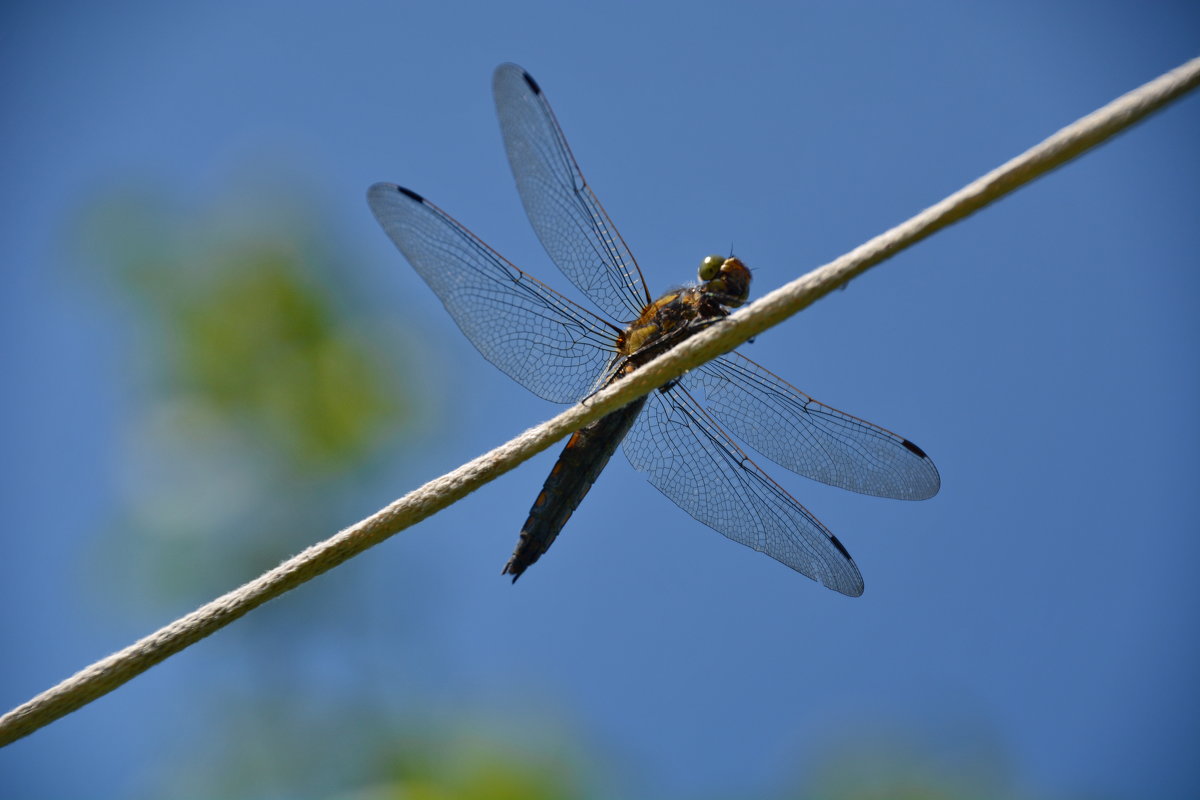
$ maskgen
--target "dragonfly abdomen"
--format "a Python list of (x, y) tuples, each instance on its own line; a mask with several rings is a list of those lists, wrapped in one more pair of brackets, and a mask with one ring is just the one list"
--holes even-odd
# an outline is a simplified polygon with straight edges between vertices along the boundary
[(543, 486), (522, 528), (517, 547), (501, 573), (513, 575), (513, 582), (548, 549), (589, 490), (630, 428), (647, 400), (642, 397), (586, 426), (572, 435)]

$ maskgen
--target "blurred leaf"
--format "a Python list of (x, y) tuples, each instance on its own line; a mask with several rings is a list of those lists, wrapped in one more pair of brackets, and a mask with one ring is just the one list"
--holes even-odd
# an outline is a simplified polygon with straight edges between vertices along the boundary
[(121, 374), (113, 376), (129, 391), (130, 412), (125, 423), (117, 471), (123, 503), (106, 536), (135, 536), (146, 540), (134, 548), (143, 556), (132, 569), (155, 583), (118, 581), (120, 585), (155, 587), (170, 596), (221, 565), (243, 574), (277, 563), (281, 556), (340, 527), (339, 498), (379, 469), (426, 402), (412, 391), (427, 382), (407, 380), (410, 359), (402, 345), (414, 337), (393, 334), (384, 342), (377, 332), (391, 325), (374, 316), (368, 292), (356, 289), (355, 276), (370, 273), (344, 255), (352, 252), (299, 199), (302, 193), (293, 189), (273, 195), (236, 195), (200, 211), (179, 205), (180, 194), (169, 191), (117, 191), (91, 204), (83, 215), (77, 264), (93, 284), (105, 289), (131, 345)]

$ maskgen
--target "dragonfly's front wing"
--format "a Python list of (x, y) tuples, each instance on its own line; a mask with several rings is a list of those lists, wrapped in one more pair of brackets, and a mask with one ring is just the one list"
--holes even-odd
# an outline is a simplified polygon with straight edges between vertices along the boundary
[(504, 64), (496, 69), (493, 80), (496, 109), (510, 166), (527, 216), (548, 254), (572, 283), (616, 321), (631, 321), (651, 299), (636, 261), (586, 181), (544, 94), (531, 76), (515, 64)]
[(589, 392), (613, 355), (618, 329), (511, 264), (444, 211), (411, 190), (381, 182), (369, 188), (368, 203), (382, 227), (426, 283), (432, 288), (465, 335), (488, 360), (534, 393), (553, 402), (574, 402)]
[(636, 469), (647, 472), (649, 481), (691, 516), (731, 539), (766, 554), (827, 587), (850, 596), (861, 596), (864, 586), (860, 572), (846, 549), (817, 519), (752, 462), (720, 428), (686, 390), (678, 385), (665, 392), (651, 392), (643, 412), (624, 441), (625, 454)]

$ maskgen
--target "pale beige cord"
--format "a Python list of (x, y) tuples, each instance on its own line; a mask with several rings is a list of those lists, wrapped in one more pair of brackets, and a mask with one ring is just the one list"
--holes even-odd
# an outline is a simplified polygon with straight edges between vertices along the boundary
[(577, 429), (717, 355), (730, 350), (795, 313), (885, 259), (978, 210), (1093, 147), (1200, 84), (1200, 57), (1129, 93), (1076, 122), (934, 206), (841, 257), (771, 293), (643, 367), (627, 378), (502, 446), (433, 481), (325, 541), (311, 547), (267, 573), (72, 676), (0, 718), (0, 745), (9, 744), (112, 690), (162, 660), (209, 635), (263, 603), (299, 585), (427, 517), (501, 475)]

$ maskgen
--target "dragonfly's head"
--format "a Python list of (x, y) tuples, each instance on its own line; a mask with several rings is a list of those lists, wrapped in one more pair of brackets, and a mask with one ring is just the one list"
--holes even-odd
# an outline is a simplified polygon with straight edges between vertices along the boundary
[(748, 299), (751, 276), (749, 269), (736, 257), (725, 257), (711, 254), (703, 259), (698, 271), (698, 277), (703, 283), (702, 290), (707, 294), (713, 295), (723, 306), (736, 307), (741, 305)]

